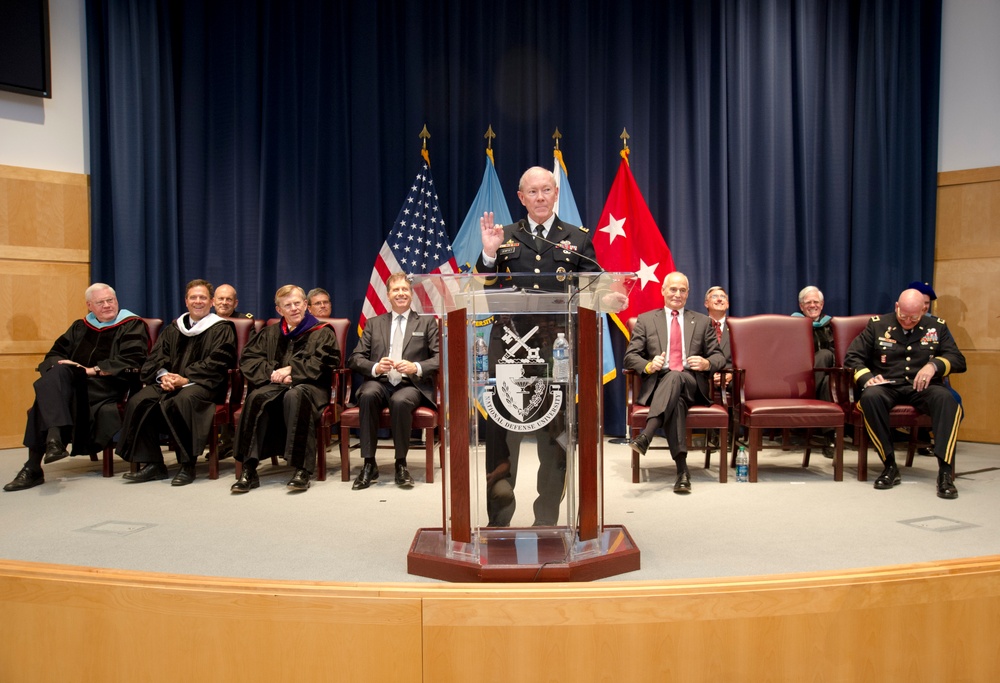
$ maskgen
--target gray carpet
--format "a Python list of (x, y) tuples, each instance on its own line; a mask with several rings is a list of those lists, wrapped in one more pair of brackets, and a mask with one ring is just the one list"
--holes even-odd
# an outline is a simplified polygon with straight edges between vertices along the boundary
[[(432, 580), (406, 574), (406, 554), (417, 528), (441, 526), (441, 483), (423, 484), (422, 451), (414, 447), (409, 461), (418, 485), (407, 491), (393, 486), (391, 460), (381, 461), (381, 481), (366, 491), (352, 491), (350, 482), (341, 482), (336, 450), (329, 452), (330, 478), (301, 494), (287, 492), (288, 467), (261, 466), (261, 488), (242, 496), (230, 495), (233, 461), (223, 461), (219, 481), (207, 480), (207, 462), (199, 464), (197, 481), (187, 487), (171, 488), (169, 480), (131, 485), (120, 478), (126, 467), (119, 460), (115, 479), (101, 478), (100, 465), (77, 457), (46, 466), (46, 484), (27, 491), (0, 494), (0, 557), (19, 560), (200, 575), (349, 582), (423, 582)], [(833, 482), (831, 462), (815, 452), (809, 470), (798, 467), (802, 451), (769, 448), (761, 455), (759, 483), (737, 483), (732, 470), (727, 485), (718, 484), (718, 461), (704, 471), (701, 453), (691, 453), (693, 494), (682, 497), (671, 492), (675, 471), (666, 450), (652, 450), (643, 460), (643, 482), (631, 484), (629, 448), (622, 444), (605, 444), (605, 523), (625, 525), (641, 551), (641, 570), (606, 580), (656, 580), (740, 576), (876, 566), (1000, 554), (1000, 446), (962, 442), (958, 450), (958, 500), (947, 501), (935, 497), (936, 460), (917, 456), (912, 469), (903, 469), (903, 485), (889, 491), (874, 491), (871, 482), (856, 482), (856, 452), (845, 450), (845, 481)], [(516, 525), (529, 526), (535, 476), (522, 463)], [(10, 481), (25, 459), (25, 449), (0, 450), (0, 480)], [(881, 469), (876, 453), (870, 452), (869, 469), (872, 480)], [(361, 465), (354, 450), (352, 477)], [(171, 453), (166, 456), (172, 474), (176, 467)]]

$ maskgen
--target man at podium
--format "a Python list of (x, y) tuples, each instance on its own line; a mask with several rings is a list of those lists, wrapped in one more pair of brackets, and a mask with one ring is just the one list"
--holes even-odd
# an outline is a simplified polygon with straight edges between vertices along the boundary
[[(486, 279), (485, 286), (493, 289), (514, 288), (542, 292), (565, 292), (570, 281), (566, 273), (600, 272), (589, 230), (561, 221), (553, 211), (559, 193), (553, 174), (545, 168), (531, 167), (522, 175), (518, 188), (518, 198), (527, 211), (527, 217), (507, 226), (495, 225), (493, 213), (485, 213), (480, 220), (483, 249), (473, 272), (498, 276)], [(520, 442), (526, 432), (514, 432), (489, 419), (486, 428), (487, 505), (490, 526), (509, 526), (516, 506), (514, 493)], [(566, 472), (565, 424), (558, 418), (534, 431), (538, 450), (537, 498), (534, 503), (534, 526), (557, 525)], [(527, 335), (537, 327), (531, 340), (541, 358), (551, 358), (553, 342), (562, 328), (549, 315), (500, 316), (492, 328), (489, 352), (491, 371), (494, 375), (497, 361), (509, 348), (511, 341)], [(502, 273), (521, 274), (505, 277)]]

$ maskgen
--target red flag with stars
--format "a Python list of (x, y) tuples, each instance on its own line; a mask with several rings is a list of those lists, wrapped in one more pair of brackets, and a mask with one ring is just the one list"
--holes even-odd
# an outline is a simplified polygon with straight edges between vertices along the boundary
[(636, 283), (629, 294), (629, 307), (611, 316), (624, 334), (628, 337), (627, 321), (641, 313), (664, 305), (661, 289), (665, 276), (675, 269), (671, 253), (636, 183), (628, 162), (628, 148), (621, 151), (622, 160), (592, 239), (598, 260), (602, 267), (611, 272), (636, 272)]

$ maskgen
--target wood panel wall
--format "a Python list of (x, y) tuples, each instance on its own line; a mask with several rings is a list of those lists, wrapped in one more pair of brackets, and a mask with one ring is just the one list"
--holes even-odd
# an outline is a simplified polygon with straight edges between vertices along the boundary
[(934, 288), (938, 297), (935, 310), (947, 323), (968, 361), (968, 372), (952, 377), (952, 386), (962, 395), (965, 418), (959, 433), (960, 440), (1000, 444), (1000, 430), (996, 430), (996, 391), (1000, 384), (1000, 302), (995, 295), (1000, 289), (1000, 166), (939, 174)]
[(179, 576), (0, 561), (0, 680), (7, 682), (65, 680), (118, 681), (429, 681), (440, 683), (535, 681), (992, 681), (1000, 670), (1000, 555), (990, 557), (864, 570), (694, 581), (524, 585), (353, 584), (245, 580)]
[(0, 372), (5, 379), (5, 389), (0, 394), (0, 448), (21, 447), (26, 413), (33, 400), (32, 384), (37, 377), (35, 369), (56, 338), (65, 331), (71, 322), (85, 314), (84, 291), (89, 283), (90, 257), (89, 206), (89, 180), (86, 175), (28, 169), (0, 165)]

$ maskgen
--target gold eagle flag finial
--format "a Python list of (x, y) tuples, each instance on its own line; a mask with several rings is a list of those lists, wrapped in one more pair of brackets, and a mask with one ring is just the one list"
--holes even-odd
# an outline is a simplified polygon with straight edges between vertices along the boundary
[(422, 140), (422, 147), (421, 154), (428, 166), (430, 166), (429, 155), (427, 148), (427, 141), (431, 136), (425, 123), (419, 135)]

